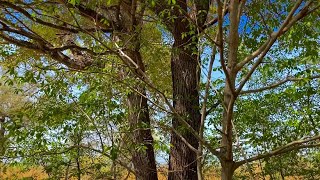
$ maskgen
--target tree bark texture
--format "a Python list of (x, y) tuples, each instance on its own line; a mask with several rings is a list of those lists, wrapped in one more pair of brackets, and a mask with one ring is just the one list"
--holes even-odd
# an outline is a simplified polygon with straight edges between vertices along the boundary
[[(134, 146), (144, 146), (144, 148), (135, 148), (132, 153), (132, 160), (136, 174), (136, 180), (157, 180), (157, 171), (154, 152), (153, 145), (153, 138), (151, 133), (150, 124), (150, 119), (148, 106), (146, 97), (146, 91), (144, 85), (140, 83), (136, 83), (134, 87), (138, 92), (131, 92), (128, 96), (129, 120), (129, 124), (133, 131), (133, 136), (132, 138)], [(137, 51), (126, 51), (126, 54), (139, 65), (139, 68), (144, 71), (144, 65), (143, 65), (140, 53)]]
[[(198, 85), (200, 72), (198, 59), (197, 58), (197, 41), (195, 37), (189, 36), (182, 37), (183, 32), (184, 33), (190, 32), (190, 27), (185, 19), (181, 18), (176, 18), (174, 25), (173, 33), (174, 39), (173, 50), (171, 60), (171, 65), (173, 88), (173, 105), (175, 110), (195, 131), (199, 132), (200, 122), (200, 117), (199, 98)], [(196, 152), (192, 151), (181, 139), (179, 136), (174, 133), (171, 136), (171, 143), (169, 169), (169, 173), (168, 180), (197, 180), (197, 157)], [(198, 141), (191, 132), (186, 129), (180, 121), (177, 116), (173, 116), (172, 125), (185, 139), (192, 146), (197, 149), (198, 147)]]
[[(134, 149), (132, 152), (132, 161), (136, 174), (136, 180), (157, 180), (157, 169), (155, 159), (153, 144), (153, 139), (150, 127), (150, 119), (148, 106), (146, 96), (146, 92), (145, 85), (141, 82), (136, 82), (133, 86), (137, 92), (134, 91), (128, 94), (129, 123), (131, 128), (133, 131), (132, 138)], [(122, 42), (126, 42), (131, 41), (130, 45), (126, 47), (124, 51), (127, 56), (135, 63), (142, 72), (145, 72), (145, 66), (142, 59), (140, 52), (140, 29), (139, 29), (142, 24), (142, 19), (138, 18), (138, 16), (142, 16), (137, 12), (137, 2), (130, 0), (124, 0), (120, 2), (120, 7), (122, 30), (119, 34), (119, 38)], [(139, 72), (135, 72), (138, 76), (143, 77)], [(135, 148), (138, 146), (143, 146), (143, 148)]]
[(232, 161), (221, 161), (222, 170), (221, 175), (221, 180), (232, 180), (233, 175), (235, 170), (234, 162)]

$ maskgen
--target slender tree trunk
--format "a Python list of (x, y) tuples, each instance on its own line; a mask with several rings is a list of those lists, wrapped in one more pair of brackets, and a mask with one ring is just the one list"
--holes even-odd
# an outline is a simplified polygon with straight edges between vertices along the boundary
[[(129, 120), (130, 127), (133, 129), (133, 136), (132, 138), (134, 146), (143, 146), (146, 148), (136, 148), (132, 153), (132, 160), (136, 173), (136, 180), (157, 180), (157, 171), (154, 152), (153, 145), (153, 138), (151, 133), (150, 124), (150, 119), (147, 101), (146, 96), (146, 91), (143, 83), (138, 83), (133, 87), (140, 93), (134, 92), (130, 93), (128, 96)], [(127, 50), (126, 54), (139, 65), (139, 68), (144, 72), (144, 65), (141, 58), (139, 51), (131, 51)]]
[(283, 169), (280, 169), (280, 173), (281, 177), (282, 180), (285, 180), (285, 176), (282, 170)]
[(233, 125), (232, 127), (233, 110), (234, 98), (232, 94), (231, 90), (228, 84), (228, 82), (226, 82), (226, 87), (224, 91), (224, 110), (222, 120), (222, 132), (225, 134), (222, 134), (222, 139), (221, 144), (225, 153), (225, 157), (224, 157), (227, 161), (231, 161), (233, 160), (232, 147), (232, 131)]
[[(130, 126), (133, 130), (133, 136), (132, 138), (135, 149), (132, 152), (132, 160), (136, 174), (136, 180), (157, 180), (157, 169), (155, 159), (153, 144), (153, 139), (150, 127), (150, 119), (148, 105), (146, 97), (146, 90), (144, 84), (140, 81), (141, 82), (136, 82), (133, 86), (137, 92), (131, 92), (128, 96), (129, 122)], [(136, 13), (140, 10), (137, 10), (137, 1), (127, 0), (121, 0), (120, 3), (121, 22), (122, 26), (123, 26), (118, 38), (127, 45), (130, 40), (130, 45), (125, 48), (124, 53), (133, 61), (137, 64), (139, 69), (143, 72), (145, 72), (145, 66), (142, 59), (140, 52), (140, 29), (139, 29), (142, 25), (142, 19), (140, 19), (143, 12)], [(136, 148), (136, 146), (145, 146), (142, 148)], [(138, 76), (143, 77), (137, 71)], [(140, 16), (140, 18), (136, 18)]]
[(5, 152), (5, 143), (6, 139), (4, 135), (5, 135), (5, 127), (4, 129), (5, 116), (2, 116), (0, 113), (0, 155), (3, 155)]
[(69, 178), (69, 173), (71, 162), (71, 160), (70, 160), (67, 165), (65, 175), (65, 180), (68, 180)]
[(280, 168), (279, 172), (280, 170), (281, 179), (284, 180), (285, 180), (285, 175), (283, 171), (283, 165), (281, 159), (279, 160), (280, 164)]
[(224, 180), (231, 180), (235, 169), (234, 168), (234, 164), (232, 150), (232, 128), (233, 104), (233, 99), (230, 88), (227, 85), (224, 92), (224, 110), (222, 122), (222, 132), (225, 134), (222, 134), (222, 138), (221, 145), (223, 147), (222, 150), (224, 154), (223, 158), (221, 161), (221, 168), (222, 166), (221, 175), (221, 179)]
[[(197, 59), (197, 48), (196, 41), (189, 36), (182, 38), (182, 33), (189, 32), (188, 26), (184, 20), (179, 18), (175, 20), (175, 26), (173, 34), (175, 40), (171, 60), (171, 65), (173, 88), (173, 105), (177, 113), (193, 127), (195, 131), (199, 132), (200, 120), (199, 95), (198, 88), (199, 76), (200, 72), (199, 67), (199, 63)], [(169, 174), (168, 179), (171, 180), (197, 180), (197, 154), (189, 148), (174, 132), (171, 137), (171, 143), (169, 169)], [(198, 149), (198, 140), (186, 129), (183, 126), (179, 121), (178, 117), (173, 117), (172, 124), (175, 129), (195, 148)]]
[[(233, 118), (234, 106), (237, 96), (235, 93), (235, 82), (237, 74), (235, 67), (237, 63), (238, 57), (237, 55), (238, 51), (239, 36), (238, 31), (239, 21), (238, 17), (239, 7), (239, 1), (235, 0), (231, 0), (229, 7), (230, 13), (229, 17), (230, 21), (230, 31), (228, 37), (228, 56), (227, 67), (224, 67), (225, 76), (226, 76), (224, 93), (223, 105), (224, 108), (222, 120), (222, 133), (223, 131), (221, 144), (222, 148), (221, 151), (223, 155), (221, 162), (222, 170), (222, 180), (231, 180), (235, 169), (234, 165), (233, 154), (233, 122), (232, 124)], [(220, 61), (222, 62), (222, 66), (225, 66), (225, 62), (222, 55)], [(220, 43), (224, 40), (220, 39)], [(220, 52), (224, 50), (220, 50)]]
[[(144, 146), (145, 148), (137, 148), (133, 151), (132, 160), (136, 173), (136, 179), (141, 180), (157, 180), (157, 172), (154, 153), (153, 144), (153, 138), (151, 134), (150, 126), (150, 122), (147, 102), (146, 98), (143, 97), (135, 93), (128, 94), (129, 107), (131, 111), (129, 119), (131, 128), (133, 128), (133, 142), (135, 146)], [(145, 94), (145, 91), (141, 92), (141, 90), (144, 91), (143, 87), (140, 91), (141, 93)], [(136, 149), (141, 149), (137, 151)]]
[(80, 180), (81, 180), (81, 170), (80, 166), (79, 157), (76, 158), (77, 170), (77, 179)]

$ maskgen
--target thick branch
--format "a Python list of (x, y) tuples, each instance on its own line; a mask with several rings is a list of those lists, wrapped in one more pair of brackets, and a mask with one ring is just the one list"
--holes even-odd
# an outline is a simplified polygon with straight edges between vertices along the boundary
[(294, 14), (297, 9), (298, 9), (302, 2), (302, 0), (299, 0), (295, 5), (290, 12), (287, 17), (282, 24), (280, 28), (277, 32), (272, 33), (268, 40), (263, 44), (255, 51), (244, 59), (243, 61), (239, 62), (236, 66), (236, 70), (239, 70), (245, 65), (260, 55), (262, 56), (259, 57), (265, 57), (260, 54), (264, 54), (264, 52), (268, 51), (270, 47), (271, 47), (278, 37), (279, 37), (289, 30), (296, 22), (304, 17), (313, 11), (308, 12), (308, 7), (310, 6), (311, 2), (311, 1), (307, 3), (304, 7), (297, 15), (293, 17)]
[(265, 87), (260, 88), (256, 89), (248, 90), (239, 92), (241, 93), (239, 94), (245, 94), (261, 92), (267, 90), (273, 89), (286, 83), (292, 81), (290, 82), (295, 81), (299, 81), (307, 78), (308, 79), (315, 79), (320, 78), (320, 75), (314, 75), (314, 76), (303, 78), (296, 78), (288, 76), (288, 77), (280, 81)]
[(59, 26), (55, 24), (48, 22), (42, 20), (42, 19), (35, 17), (34, 17), (25, 10), (22, 8), (11, 3), (7, 1), (0, 1), (1, 7), (6, 6), (13, 9), (22, 14), (30, 20), (46, 26), (61, 30), (68, 31), (73, 33), (77, 33), (80, 31), (77, 29), (71, 28), (63, 26)]
[(310, 144), (303, 144), (313, 141), (318, 140), (320, 139), (320, 135), (310, 138), (294, 141), (276, 149), (270, 152), (264, 153), (266, 154), (261, 154), (254, 157), (248, 158), (248, 159), (237, 162), (235, 166), (238, 167), (246, 163), (247, 162), (251, 162), (262, 159), (278, 155), (282, 154), (295, 150), (297, 150), (305, 148), (319, 147), (320, 145), (320, 143)]
[(16, 45), (30, 49), (37, 50), (39, 49), (36, 45), (27, 41), (20, 40), (13, 38), (9, 36), (4, 33), (0, 33), (0, 37), (7, 41)]
[(236, 89), (236, 94), (239, 94), (245, 84), (250, 78), (253, 73), (256, 69), (261, 63), (263, 59), (277, 39), (278, 37), (284, 33), (284, 30), (288, 31), (287, 30), (292, 27), (293, 24), (310, 13), (308, 10), (309, 5), (310, 7), (311, 1), (304, 6), (304, 7), (297, 15), (293, 17), (293, 16), (295, 12), (299, 7), (302, 1), (303, 0), (299, 0), (292, 9), (287, 17), (277, 32), (273, 33), (272, 34), (268, 41), (266, 41), (264, 45), (257, 50), (254, 55), (254, 56), (251, 55), (246, 58), (241, 62), (237, 64), (235, 69), (238, 71), (239, 70), (247, 63), (249, 62), (256, 57), (259, 56), (259, 57), (252, 67), (248, 73), (241, 82), (237, 90)]
[(42, 53), (47, 54), (60, 63), (64, 64), (69, 67), (75, 69), (83, 69), (88, 66), (91, 65), (92, 61), (88, 61), (84, 62), (85, 61), (74, 60), (69, 57), (61, 52), (52, 50), (49, 42), (45, 41), (36, 41), (36, 43), (32, 43), (27, 41), (20, 40), (9, 36), (4, 33), (0, 33), (0, 37), (7, 41), (16, 45), (22, 47), (29, 49), (35, 50)]
[[(94, 10), (79, 4), (80, 5), (75, 5), (75, 6), (79, 11), (81, 15), (95, 21), (96, 24), (105, 31), (111, 32), (115, 30), (119, 29), (121, 28), (117, 26), (120, 25), (120, 22), (115, 22), (114, 20), (103, 15)], [(111, 14), (111, 9), (105, 7), (104, 10)], [(108, 25), (101, 23), (105, 21), (106, 19), (109, 23)], [(64, 0), (67, 4), (68, 8), (71, 5), (67, 3), (66, 0)], [(117, 14), (115, 13), (114, 13), (112, 14)]]
[[(48, 22), (41, 19), (32, 15), (26, 10), (25, 9), (7, 1), (0, 1), (0, 3), (3, 7), (7, 7), (11, 8), (20, 13), (30, 20), (45, 26), (60, 30), (67, 31), (73, 33), (78, 33), (84, 30), (91, 31), (95, 30), (95, 28), (88, 28), (90, 29), (83, 28), (82, 30), (75, 27), (72, 24), (66, 23), (60, 26), (53, 23)], [(78, 5), (77, 7), (80, 13), (86, 17), (97, 20), (99, 26), (103, 26), (104, 27), (99, 29), (105, 32), (111, 32), (115, 29), (110, 25), (108, 26), (104, 24), (103, 25), (101, 24), (102, 20), (106, 19), (110, 22), (111, 20), (105, 17), (93, 10), (86, 8), (82, 6)], [(62, 20), (52, 17), (51, 16), (52, 19), (61, 21)], [(32, 10), (36, 12), (34, 9)], [(46, 16), (50, 17), (47, 15), (46, 15)], [(112, 25), (114, 25), (113, 22)]]
[(108, 50), (101, 52), (94, 52), (94, 51), (84, 47), (82, 47), (75, 45), (67, 45), (65, 46), (54, 48), (49, 49), (49, 51), (54, 51), (52, 52), (58, 51), (62, 51), (70, 49), (74, 49), (82, 51), (85, 51), (92, 55), (96, 56), (99, 55), (103, 55), (115, 53), (113, 52)]

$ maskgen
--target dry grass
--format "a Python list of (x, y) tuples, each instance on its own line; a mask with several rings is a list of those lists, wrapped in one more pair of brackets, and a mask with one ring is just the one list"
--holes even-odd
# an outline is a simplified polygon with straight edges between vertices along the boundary
[[(48, 175), (47, 175), (42, 167), (33, 167), (26, 169), (24, 169), (20, 167), (7, 167), (5, 171), (2, 170), (5, 170), (0, 168), (1, 173), (0, 174), (0, 180), (20, 180), (28, 178), (31, 178), (35, 180), (44, 180), (48, 178)], [(205, 176), (205, 180), (220, 180), (220, 172), (219, 168), (211, 168), (206, 171)], [(254, 172), (256, 180), (264, 179), (265, 180), (271, 180), (270, 176), (268, 176), (262, 177), (261, 169), (257, 167), (256, 167)], [(163, 167), (159, 168), (158, 175), (158, 179), (161, 180), (166, 180), (167, 178), (167, 168)], [(249, 178), (251, 174), (249, 174), (244, 167), (236, 170), (235, 175), (239, 177), (240, 176)], [(135, 180), (134, 174), (130, 174), (128, 177), (126, 173), (124, 173), (121, 179), (124, 180)], [(303, 179), (303, 177), (295, 176), (286, 176), (286, 180), (299, 180)], [(93, 178), (88, 175), (82, 175), (81, 179), (86, 180), (90, 180)], [(69, 180), (75, 180), (78, 178), (74, 177), (70, 177)], [(276, 174), (277, 178), (281, 179), (280, 174)]]

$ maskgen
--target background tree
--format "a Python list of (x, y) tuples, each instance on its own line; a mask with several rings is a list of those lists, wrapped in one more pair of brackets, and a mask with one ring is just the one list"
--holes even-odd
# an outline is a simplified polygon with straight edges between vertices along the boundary
[[(110, 1), (106, 4), (102, 4), (98, 2), (73, 1), (49, 2), (42, 4), (35, 1), (26, 3), (21, 1), (14, 2), (6, 1), (2, 2), (3, 15), (7, 14), (10, 18), (1, 19), (2, 31), (1, 37), (6, 40), (26, 48), (32, 49), (50, 57), (55, 60), (73, 69), (80, 70), (93, 66), (103, 69), (105, 62), (100, 63), (101, 59), (97, 61), (95, 59), (100, 56), (106, 54), (114, 54), (118, 56), (134, 74), (140, 74), (145, 71), (139, 50), (140, 46), (139, 38), (144, 8), (130, 1)], [(133, 134), (132, 145), (138, 145), (143, 144), (146, 148), (141, 149), (133, 148), (132, 161), (136, 169), (136, 174), (139, 179), (156, 179), (156, 167), (153, 146), (153, 139), (151, 135), (149, 113), (144, 85), (139, 83), (133, 86), (136, 92), (128, 93), (128, 107), (131, 130)], [(44, 39), (44, 34), (50, 32), (55, 39)], [(123, 76), (131, 72), (123, 69)], [(68, 14), (63, 17), (59, 15), (62, 11)], [(95, 48), (95, 43), (102, 44), (102, 46)], [(18, 28), (12, 26), (17, 20)], [(61, 8), (61, 11), (57, 14), (57, 8)], [(117, 47), (112, 50), (110, 48), (111, 45)], [(48, 28), (44, 33), (43, 28)], [(88, 47), (83, 47), (79, 44), (85, 45)], [(120, 50), (118, 43), (122, 46)], [(106, 45), (109, 40), (109, 46)]]
[[(282, 178), (288, 175), (283, 170), (282, 161), (274, 162), (278, 166), (271, 171), (269, 158), (287, 153), (285, 157), (299, 157), (302, 153), (311, 152), (306, 157), (314, 155), (317, 151), (308, 151), (303, 149), (319, 146), (319, 120), (317, 112), (319, 73), (317, 40), (319, 36), (316, 12), (320, 4), (314, 1), (280, 2), (243, 1), (132, 1), (83, 1), (73, 0), (47, 2), (1, 1), (0, 35), (4, 43), (13, 44), (15, 56), (6, 57), (7, 62), (20, 62), (11, 64), (8, 73), (23, 81), (38, 84), (39, 92), (29, 114), (25, 113), (34, 129), (17, 128), (16, 123), (8, 124), (12, 131), (12, 137), (19, 147), (12, 157), (25, 156), (24, 152), (18, 150), (29, 146), (25, 142), (32, 142), (32, 149), (52, 154), (61, 154), (61, 168), (69, 169), (71, 174), (81, 178), (86, 171), (86, 166), (80, 164), (88, 157), (99, 158), (98, 154), (111, 160), (112, 170), (109, 171), (113, 177), (118, 177), (117, 163), (136, 175), (137, 179), (156, 179), (154, 148), (162, 146), (163, 150), (170, 147), (168, 179), (203, 179), (203, 166), (211, 162), (204, 157), (211, 157), (212, 161), (220, 161), (222, 179), (232, 179), (236, 169), (243, 165), (253, 179), (255, 162), (259, 161), (263, 170), (272, 177), (277, 170)], [(150, 130), (161, 137), (171, 133), (171, 144), (166, 140), (154, 142)], [(111, 161), (104, 161), (96, 166), (102, 176), (109, 176), (98, 167)], [(171, 55), (171, 73), (166, 58)], [(172, 45), (171, 53), (168, 50), (168, 44)], [(127, 164), (132, 161), (134, 168)], [(168, 122), (168, 118), (172, 118), (172, 123)], [(151, 28), (151, 33), (145, 32)]]

